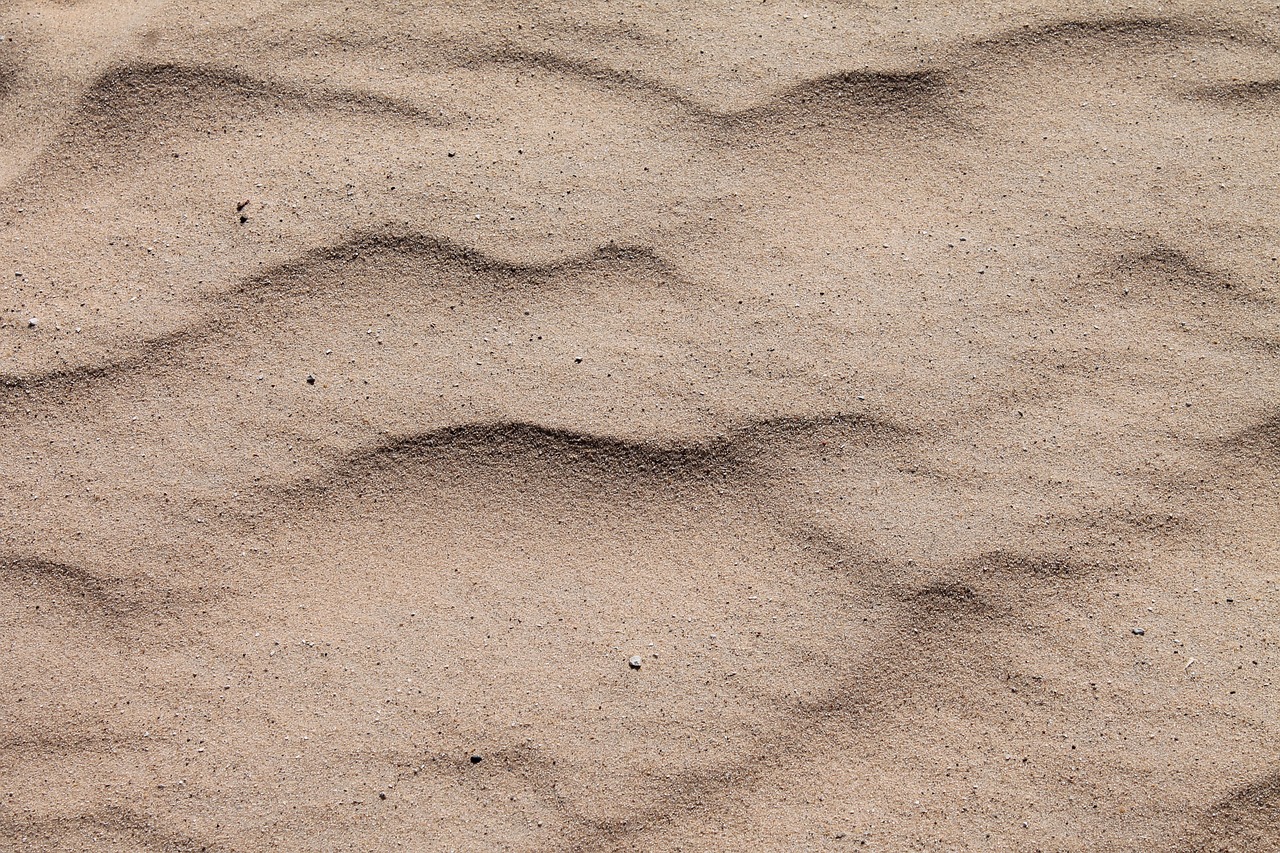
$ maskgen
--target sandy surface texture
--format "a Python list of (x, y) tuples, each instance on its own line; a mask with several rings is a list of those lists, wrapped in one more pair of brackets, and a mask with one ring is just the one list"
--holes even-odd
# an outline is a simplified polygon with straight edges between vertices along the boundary
[(16, 851), (888, 851), (1280, 851), (1280, 13), (1274, 3), (906, 2), (406, 2), (402, 0), (8, 0), (0, 19), (0, 849)]

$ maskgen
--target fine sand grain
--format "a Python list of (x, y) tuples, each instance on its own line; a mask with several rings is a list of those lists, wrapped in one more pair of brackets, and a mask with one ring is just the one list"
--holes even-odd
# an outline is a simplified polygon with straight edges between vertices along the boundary
[(1280, 14), (1274, 4), (749, 2), (536, 3), (286, 0), (9, 0), (0, 13), (0, 781), (0, 849), (18, 851), (877, 850), (1280, 851)]

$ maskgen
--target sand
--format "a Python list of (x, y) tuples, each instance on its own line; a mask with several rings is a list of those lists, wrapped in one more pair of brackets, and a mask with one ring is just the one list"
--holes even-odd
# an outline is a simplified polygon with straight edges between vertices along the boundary
[(486, 3), (13, 0), (0, 11), (0, 495), (0, 849), (20, 851), (1280, 850), (1280, 499), (1280, 21), (1274, 4), (1102, 3)]

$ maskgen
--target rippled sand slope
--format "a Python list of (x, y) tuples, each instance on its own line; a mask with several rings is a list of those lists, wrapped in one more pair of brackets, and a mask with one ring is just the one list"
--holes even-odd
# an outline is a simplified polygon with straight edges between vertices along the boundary
[(1273, 5), (1045, 3), (495, 3), (17, 0), (0, 11), (0, 735), (0, 848), (25, 851), (712, 850), (1280, 851), (1280, 20)]

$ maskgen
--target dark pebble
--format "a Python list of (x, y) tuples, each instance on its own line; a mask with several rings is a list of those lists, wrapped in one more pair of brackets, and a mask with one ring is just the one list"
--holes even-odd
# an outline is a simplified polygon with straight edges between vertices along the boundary
[(483, 757), (479, 755), (474, 754), (470, 756), (470, 762), (473, 764), (477, 764), (483, 761)]
[(314, 385), (316, 381), (316, 379), (314, 375), (309, 374), (306, 379), (307, 384)]
[(379, 799), (382, 800), (386, 800), (387, 796), (385, 793), (379, 793)]

